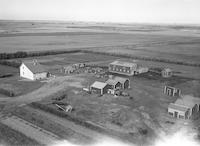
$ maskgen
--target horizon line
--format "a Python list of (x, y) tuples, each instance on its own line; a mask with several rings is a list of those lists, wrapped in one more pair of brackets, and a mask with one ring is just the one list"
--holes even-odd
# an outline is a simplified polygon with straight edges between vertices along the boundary
[(65, 23), (63, 22), (79, 23), (89, 23), (110, 24), (116, 24), (131, 25), (136, 24), (141, 25), (139, 24), (148, 25), (153, 25), (170, 26), (200, 26), (200, 23), (179, 23), (171, 22), (173, 23), (159, 22), (155, 23), (157, 22), (115, 22), (99, 21), (91, 21), (75, 20), (60, 20), (50, 19), (52, 20), (48, 19), (41, 19), (35, 20), (37, 19), (1, 19), (0, 17), (0, 21), (19, 21), (40, 22), (61, 22)]

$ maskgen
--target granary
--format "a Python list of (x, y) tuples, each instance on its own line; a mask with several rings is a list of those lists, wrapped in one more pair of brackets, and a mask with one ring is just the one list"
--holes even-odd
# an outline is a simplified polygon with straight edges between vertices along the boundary
[(168, 107), (168, 113), (171, 115), (176, 118), (187, 119), (191, 118), (194, 114), (200, 111), (200, 98), (194, 97), (190, 95), (183, 95), (182, 97), (177, 99), (175, 102), (176, 103), (170, 103)]
[(172, 77), (173, 73), (171, 69), (170, 68), (166, 68), (161, 71), (162, 77), (167, 78)]
[(107, 92), (109, 88), (108, 84), (103, 82), (95, 81), (90, 87), (90, 91), (94, 93), (96, 93), (102, 95), (106, 93), (107, 93)]
[(117, 60), (109, 64), (109, 72), (113, 73), (117, 73), (119, 74), (131, 76), (135, 74), (136, 74), (137, 68), (137, 64), (134, 62), (129, 62)]
[(43, 79), (48, 77), (48, 72), (43, 65), (42, 65), (38, 62), (36, 61), (38, 60), (34, 60), (32, 61), (22, 62), (22, 64), (20, 66), (20, 77), (26, 78), (32, 80), (36, 80)]
[(165, 86), (164, 89), (164, 94), (165, 94), (169, 96), (178, 96), (178, 98), (181, 94), (181, 90), (177, 88), (169, 86)]

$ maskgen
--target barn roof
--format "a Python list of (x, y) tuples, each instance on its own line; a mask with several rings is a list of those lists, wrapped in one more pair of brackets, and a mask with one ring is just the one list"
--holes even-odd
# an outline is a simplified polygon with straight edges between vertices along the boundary
[(38, 62), (36, 61), (28, 61), (30, 62), (26, 61), (28, 62), (23, 62), (24, 65), (33, 73), (38, 73), (47, 72), (47, 69), (42, 65)]
[(125, 80), (130, 80), (128, 78), (118, 77), (118, 76), (113, 79), (123, 84), (127, 81)]
[(99, 89), (103, 89), (107, 84), (107, 83), (96, 81), (91, 85), (91, 87)]
[(109, 64), (122, 66), (129, 67), (133, 67), (137, 64), (133, 62), (129, 62), (117, 60)]
[(183, 106), (178, 105), (173, 103), (170, 103), (168, 107), (169, 108), (180, 111), (185, 112), (189, 109), (188, 108)]
[(105, 82), (110, 85), (115, 85), (120, 81), (118, 81), (114, 79), (109, 79)]

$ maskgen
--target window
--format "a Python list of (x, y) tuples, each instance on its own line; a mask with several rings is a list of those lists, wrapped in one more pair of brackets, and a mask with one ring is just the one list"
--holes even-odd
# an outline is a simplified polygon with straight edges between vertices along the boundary
[(180, 119), (184, 119), (184, 116), (180, 115), (179, 116)]

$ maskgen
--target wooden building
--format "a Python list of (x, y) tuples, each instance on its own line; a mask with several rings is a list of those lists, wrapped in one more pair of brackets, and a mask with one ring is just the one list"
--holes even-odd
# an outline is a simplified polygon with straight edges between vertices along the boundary
[(21, 62), (23, 63), (20, 65), (20, 77), (26, 78), (32, 80), (37, 80), (44, 79), (48, 77), (48, 72), (46, 68), (38, 62), (36, 61), (38, 60), (34, 60), (32, 61)]
[(106, 93), (107, 93), (107, 92), (109, 88), (108, 84), (103, 82), (96, 81), (90, 86), (90, 90), (93, 94), (94, 93), (102, 95)]
[(165, 94), (169, 96), (178, 96), (178, 98), (181, 94), (181, 90), (177, 88), (169, 86), (165, 86), (164, 88), (164, 92), (163, 90), (164, 94)]
[(192, 116), (200, 111), (200, 98), (194, 97), (190, 95), (185, 95), (181, 96), (181, 98), (179, 98), (174, 102), (176, 103), (170, 103), (168, 107), (168, 113), (174, 117), (176, 118), (185, 119), (190, 119)]
[(172, 77), (173, 73), (171, 69), (170, 68), (166, 68), (164, 69), (163, 69), (161, 73), (162, 77), (167, 78)]
[(134, 62), (128, 62), (117, 60), (109, 64), (109, 72), (114, 73), (120, 74), (124, 75), (131, 76), (135, 74), (136, 74), (137, 66), (138, 65)]

